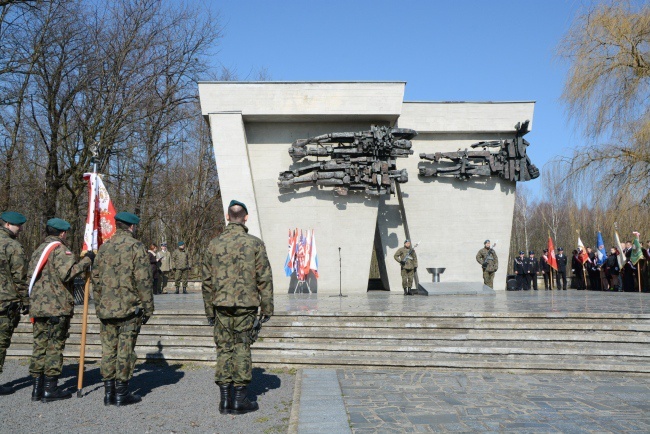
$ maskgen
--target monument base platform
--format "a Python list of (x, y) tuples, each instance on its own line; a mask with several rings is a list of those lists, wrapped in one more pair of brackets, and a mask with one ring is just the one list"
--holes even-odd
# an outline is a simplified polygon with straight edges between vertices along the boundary
[(425, 290), (428, 296), (449, 295), (495, 295), (495, 291), (487, 286), (479, 282), (424, 282), (419, 284), (419, 291)]

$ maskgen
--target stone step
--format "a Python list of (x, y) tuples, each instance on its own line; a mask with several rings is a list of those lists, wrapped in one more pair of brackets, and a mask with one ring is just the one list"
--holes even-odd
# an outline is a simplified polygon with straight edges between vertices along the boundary
[[(269, 365), (292, 367), (303, 366), (336, 366), (422, 368), (479, 369), (518, 370), (583, 371), (628, 372), (650, 373), (650, 366), (645, 358), (601, 356), (591, 356), (578, 359), (571, 355), (479, 355), (451, 354), (437, 353), (429, 357), (418, 354), (408, 353), (390, 354), (390, 358), (382, 351), (372, 353), (305, 351), (267, 351), (257, 348), (253, 348), (253, 362)], [(162, 352), (156, 347), (137, 346), (137, 353), (140, 359), (163, 359), (169, 362), (177, 361), (215, 362), (217, 352), (212, 348), (203, 348), (198, 351), (181, 348), (171, 348)], [(28, 356), (32, 353), (29, 347), (21, 345), (9, 349), (10, 356)], [(78, 345), (68, 345), (63, 354), (74, 361), (78, 356), (79, 350)], [(87, 359), (97, 359), (101, 357), (101, 348), (95, 347), (87, 350), (86, 355)]]
[[(567, 342), (588, 342), (639, 343), (646, 344), (650, 343), (650, 334), (638, 332), (598, 332), (581, 330), (558, 333), (545, 332), (541, 334), (537, 331), (524, 332), (519, 330), (504, 330), (494, 331), (470, 330), (459, 331), (451, 330), (417, 331), (406, 329), (384, 329), (380, 332), (376, 329), (343, 329), (311, 328), (304, 327), (298, 328), (279, 328), (265, 327), (260, 334), (262, 338), (285, 339), (327, 339), (335, 341), (341, 341), (349, 339), (360, 340), (377, 340), (388, 341), (404, 339), (409, 339), (423, 341), (434, 340), (466, 341), (519, 341), (542, 342), (548, 341)], [(207, 326), (199, 327), (174, 327), (152, 326), (148, 324), (141, 329), (141, 335), (183, 337), (201, 337), (212, 339), (212, 328)], [(90, 325), (87, 330), (88, 336), (99, 335), (99, 325)], [(21, 335), (31, 335), (31, 330), (26, 327), (20, 327), (14, 332), (15, 336)], [(81, 335), (78, 329), (72, 328), (71, 335)]]
[[(650, 350), (646, 344), (618, 344), (613, 346), (609, 343), (542, 342), (518, 341), (456, 341), (452, 342), (439, 340), (425, 341), (406, 340), (398, 342), (392, 341), (388, 343), (382, 340), (348, 340), (336, 342), (324, 339), (312, 340), (302, 339), (280, 340), (264, 338), (256, 343), (254, 348), (269, 350), (273, 349), (284, 350), (311, 350), (344, 351), (355, 350), (362, 351), (409, 352), (433, 352), (489, 354), (572, 354), (580, 356), (593, 355), (650, 357)], [(201, 347), (214, 348), (213, 337), (189, 337), (140, 335), (138, 339), (138, 346), (153, 346), (164, 348), (196, 348)], [(32, 340), (30, 335), (15, 335), (11, 344), (24, 344), (31, 345)], [(88, 348), (101, 345), (99, 335), (89, 335), (86, 342)], [(67, 345), (78, 345), (81, 339), (79, 335), (71, 335), (67, 341)]]

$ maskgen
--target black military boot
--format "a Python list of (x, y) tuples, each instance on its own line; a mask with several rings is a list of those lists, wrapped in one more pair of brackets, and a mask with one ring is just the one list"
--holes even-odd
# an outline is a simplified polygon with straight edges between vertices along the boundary
[(176, 287), (176, 289), (175, 294), (179, 294), (179, 287)]
[(409, 296), (413, 295), (411, 291), (411, 288), (407, 288), (407, 295), (409, 295)]
[(184, 294), (188, 294), (188, 293), (185, 287), (184, 286), (182, 293)]
[(115, 389), (116, 385), (115, 380), (108, 380), (104, 382), (105, 393), (104, 402), (104, 406), (116, 405), (116, 394)]
[(115, 382), (115, 404), (118, 406), (122, 406), (140, 402), (142, 400), (140, 396), (136, 394), (129, 393), (128, 386), (128, 381), (119, 381), (119, 380)]
[(403, 289), (404, 293), (404, 295), (408, 295), (407, 288), (404, 287)]
[(219, 406), (219, 412), (222, 414), (230, 414), (232, 407), (232, 403), (231, 384), (230, 383), (226, 384), (218, 384), (220, 391), (220, 398), (221, 398)]
[(33, 401), (39, 401), (42, 399), (44, 390), (44, 374), (40, 374), (40, 376), (36, 377), (34, 377), (32, 394), (31, 399)]
[(229, 414), (243, 414), (255, 411), (259, 409), (257, 402), (252, 402), (248, 400), (247, 395), (247, 390), (246, 386), (234, 386), (234, 397), (232, 407)]
[(3, 385), (0, 385), (0, 396), (3, 395), (8, 395), (14, 393), (14, 389), (12, 387)]
[(44, 389), (43, 396), (41, 400), (43, 403), (49, 402), (71, 398), (72, 393), (68, 391), (60, 389), (57, 384), (58, 384), (58, 377), (52, 377), (44, 376)]

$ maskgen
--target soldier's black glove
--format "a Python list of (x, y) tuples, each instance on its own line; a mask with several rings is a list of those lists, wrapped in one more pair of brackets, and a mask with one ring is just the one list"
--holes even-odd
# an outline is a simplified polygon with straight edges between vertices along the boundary
[(265, 323), (269, 321), (271, 318), (271, 316), (269, 315), (262, 315), (261, 319), (261, 323)]
[(142, 318), (142, 323), (143, 325), (147, 323), (150, 318), (150, 316), (144, 315)]
[(215, 324), (215, 318), (213, 317), (211, 318), (207, 318), (208, 324), (210, 326), (214, 326)]
[(21, 309), (21, 314), (24, 315), (28, 315), (30, 310), (30, 306), (28, 305), (23, 305)]
[(87, 253), (86, 251), (85, 257), (87, 257), (91, 260), (91, 264), (94, 263), (94, 258), (95, 260), (96, 254), (92, 251), (88, 251)]

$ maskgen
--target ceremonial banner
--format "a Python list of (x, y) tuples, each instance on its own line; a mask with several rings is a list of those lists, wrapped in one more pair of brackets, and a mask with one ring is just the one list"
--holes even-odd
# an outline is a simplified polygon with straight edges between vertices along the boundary
[(633, 244), (633, 249), (631, 253), (630, 261), (631, 261), (633, 265), (636, 265), (643, 257), (642, 247), (641, 246), (639, 240), (639, 235), (641, 235), (637, 232), (633, 232), (635, 236)]
[(606, 262), (607, 254), (601, 232), (599, 231), (598, 230), (596, 243), (597, 249), (596, 253), (597, 259), (597, 265), (602, 265)]
[(97, 173), (86, 173), (83, 178), (88, 181), (89, 191), (88, 212), (84, 235), (83, 250), (92, 250), (96, 251), (104, 241), (110, 239), (115, 232), (115, 210), (108, 193), (101, 179)]
[(617, 231), (615, 228), (615, 242), (618, 252), (618, 256), (617, 256), (619, 267), (622, 269), (626, 261), (626, 258), (624, 253), (623, 252), (623, 247), (620, 241), (620, 239)]
[(289, 229), (289, 233), (288, 252), (284, 267), (285, 275), (290, 278), (294, 270), (295, 243), (295, 232)]
[(578, 256), (578, 260), (579, 260), (581, 264), (585, 264), (589, 259), (589, 257), (585, 247), (579, 236), (578, 238), (578, 250), (579, 248)]
[(557, 271), (558, 269), (557, 261), (555, 251), (554, 244), (552, 239), (549, 235), (547, 250), (548, 248), (549, 254), (548, 263), (550, 267)]
[(310, 263), (309, 267), (312, 272), (317, 279), (319, 277), (318, 270), (318, 259), (316, 243), (314, 230), (311, 231), (311, 236)]

